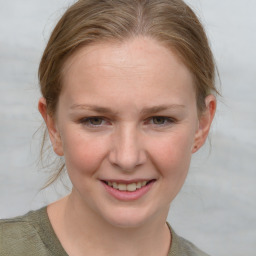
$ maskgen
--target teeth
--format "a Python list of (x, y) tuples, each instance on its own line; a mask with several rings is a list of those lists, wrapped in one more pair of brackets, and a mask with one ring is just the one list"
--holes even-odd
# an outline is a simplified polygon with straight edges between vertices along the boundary
[(142, 184), (142, 186), (145, 186), (147, 182), (145, 181), (143, 181)]
[(138, 189), (142, 187), (142, 186), (141, 182), (137, 182), (136, 187)]
[(136, 183), (131, 183), (133, 184), (128, 184), (127, 186), (127, 190), (130, 191), (136, 191), (137, 187), (136, 188)]
[(125, 184), (119, 184), (117, 185), (119, 190), (121, 191), (125, 191), (127, 187)]
[(107, 182), (108, 186), (113, 187), (115, 189), (122, 191), (128, 191), (132, 192), (137, 190), (138, 189), (139, 189), (147, 184), (147, 181), (137, 182), (138, 183), (122, 184), (123, 183), (111, 182), (109, 181)]

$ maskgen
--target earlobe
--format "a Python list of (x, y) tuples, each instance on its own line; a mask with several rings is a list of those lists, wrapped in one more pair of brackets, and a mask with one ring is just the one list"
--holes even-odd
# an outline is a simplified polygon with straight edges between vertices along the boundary
[(198, 128), (195, 135), (194, 142), (192, 149), (192, 153), (194, 153), (200, 149), (202, 147), (206, 140), (210, 130), (211, 124), (213, 120), (215, 114), (216, 108), (216, 99), (214, 95), (208, 95), (205, 99), (205, 107), (206, 105), (204, 112), (200, 115), (199, 119), (199, 123)]
[(63, 156), (63, 150), (61, 138), (60, 134), (56, 126), (56, 123), (54, 119), (51, 115), (48, 114), (47, 110), (47, 106), (45, 98), (43, 98), (43, 97), (39, 99), (38, 105), (38, 109), (42, 116), (44, 120), (47, 127), (49, 136), (55, 153), (60, 156)]

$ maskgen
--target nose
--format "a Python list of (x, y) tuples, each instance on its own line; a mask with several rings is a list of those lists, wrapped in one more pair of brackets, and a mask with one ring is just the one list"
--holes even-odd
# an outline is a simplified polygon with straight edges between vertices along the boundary
[(131, 126), (126, 125), (116, 131), (112, 138), (111, 144), (111, 149), (109, 155), (109, 160), (111, 164), (116, 166), (120, 169), (124, 171), (134, 171), (138, 166), (143, 165), (146, 161), (147, 157), (146, 152), (143, 146), (142, 140), (140, 135), (136, 128)]

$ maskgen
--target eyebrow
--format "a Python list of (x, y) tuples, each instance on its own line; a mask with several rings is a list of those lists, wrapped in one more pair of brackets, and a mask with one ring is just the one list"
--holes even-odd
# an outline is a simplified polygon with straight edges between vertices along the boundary
[(181, 108), (181, 109), (185, 108), (185, 105), (175, 104), (171, 104), (169, 105), (162, 105), (156, 106), (145, 108), (142, 109), (141, 112), (143, 115), (152, 114), (153, 114), (163, 111), (173, 109), (177, 109)]
[(116, 111), (113, 111), (113, 110), (109, 108), (96, 105), (79, 104), (73, 104), (71, 107), (71, 109), (76, 109), (87, 110), (100, 113), (104, 114), (109, 113), (116, 113)]
[[(117, 115), (118, 111), (115, 111), (110, 108), (96, 105), (78, 104), (73, 104), (71, 107), (71, 109), (76, 109), (87, 110), (103, 114), (110, 114)], [(150, 107), (143, 108), (141, 111), (141, 114), (145, 115), (149, 114), (153, 114), (166, 110), (173, 109), (177, 109), (181, 108), (181, 109), (185, 108), (185, 105), (177, 104), (171, 104), (169, 105), (162, 105)]]

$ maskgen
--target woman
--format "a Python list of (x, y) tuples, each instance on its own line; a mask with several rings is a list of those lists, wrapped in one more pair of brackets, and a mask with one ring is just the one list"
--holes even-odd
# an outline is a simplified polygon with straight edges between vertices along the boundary
[[(214, 61), (204, 30), (192, 10), (182, 0), (106, 0), (102, 1), (80, 0), (68, 9), (56, 26), (45, 49), (39, 68), (39, 75), (42, 97), (39, 101), (38, 108), (46, 124), (54, 152), (65, 159), (65, 166), (73, 186), (71, 194), (64, 198), (35, 212), (31, 212), (24, 216), (1, 222), (0, 248), (1, 255), (164, 255), (206, 255), (191, 243), (176, 235), (166, 220), (170, 205), (184, 183), (189, 168), (191, 156), (203, 145), (207, 137), (216, 108), (214, 77), (215, 73)], [(61, 167), (51, 182), (58, 177), (63, 167)]]

